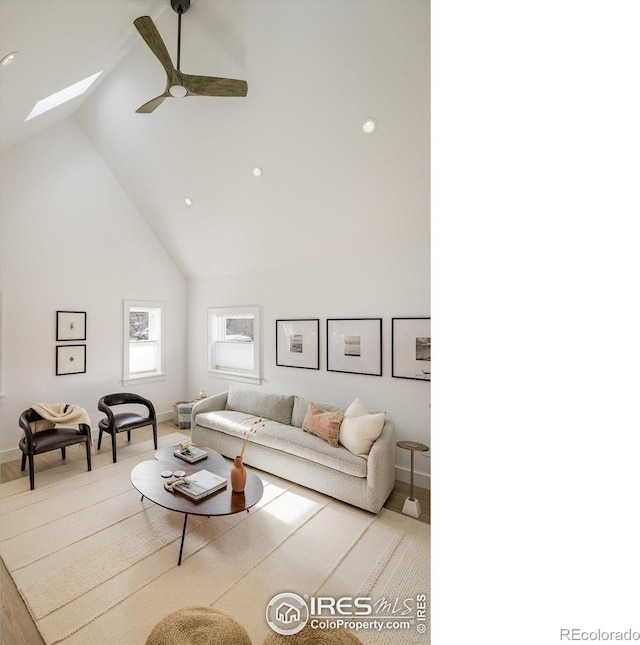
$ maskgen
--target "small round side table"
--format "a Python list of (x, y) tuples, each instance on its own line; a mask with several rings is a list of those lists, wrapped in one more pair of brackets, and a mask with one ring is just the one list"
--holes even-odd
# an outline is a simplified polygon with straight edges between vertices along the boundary
[(428, 446), (419, 442), (409, 441), (399, 441), (396, 445), (403, 449), (409, 450), (411, 455), (410, 486), (410, 495), (405, 501), (403, 506), (402, 513), (418, 519), (421, 514), (421, 508), (418, 500), (414, 498), (414, 453), (418, 451), (422, 452), (430, 450)]

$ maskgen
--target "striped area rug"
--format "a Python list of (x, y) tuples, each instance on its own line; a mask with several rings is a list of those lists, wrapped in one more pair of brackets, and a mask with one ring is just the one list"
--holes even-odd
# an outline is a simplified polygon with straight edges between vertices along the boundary
[[(429, 643), (429, 526), (385, 508), (376, 516), (261, 471), (255, 471), (265, 484), (264, 497), (249, 513), (210, 518), (190, 517), (181, 567), (176, 564), (184, 516), (141, 499), (128, 478), (134, 465), (153, 457), (150, 441), (128, 447), (129, 458), (87, 473), (79, 462), (36, 474), (36, 491), (28, 491), (28, 481), (20, 480), (1, 485), (1, 556), (46, 643), (141, 645), (156, 623), (171, 611), (191, 605), (213, 606), (232, 614), (248, 631), (254, 645), (260, 644), (271, 631), (264, 613), (274, 595), (288, 591), (304, 597), (367, 597), (379, 622), (376, 629), (363, 629), (349, 616), (342, 618), (363, 643), (408, 645)], [(162, 445), (175, 444), (182, 435), (162, 436)]]

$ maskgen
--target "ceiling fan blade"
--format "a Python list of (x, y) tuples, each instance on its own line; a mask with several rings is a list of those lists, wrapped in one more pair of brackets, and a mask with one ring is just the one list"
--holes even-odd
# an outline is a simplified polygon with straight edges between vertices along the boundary
[(171, 96), (167, 91), (165, 93), (149, 101), (136, 110), (136, 113), (150, 113), (154, 111), (164, 100), (166, 98)]
[(174, 67), (167, 49), (155, 25), (149, 16), (143, 16), (134, 20), (134, 25), (151, 50), (158, 59), (164, 68), (168, 78), (168, 86), (179, 84), (178, 76)]
[(248, 87), (247, 82), (243, 80), (230, 79), (204, 76), (192, 75), (180, 73), (182, 81), (182, 86), (187, 90), (189, 94), (207, 96), (228, 96), (243, 97), (247, 95)]

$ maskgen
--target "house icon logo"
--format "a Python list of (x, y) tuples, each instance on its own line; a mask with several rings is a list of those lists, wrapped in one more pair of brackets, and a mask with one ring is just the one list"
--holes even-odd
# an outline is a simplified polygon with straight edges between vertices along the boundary
[(266, 610), (266, 619), (271, 628), (276, 632), (282, 635), (290, 635), (295, 634), (303, 629), (307, 622), (309, 617), (309, 610), (303, 598), (296, 594), (288, 592), (276, 595), (269, 603)]
[(286, 602), (281, 603), (276, 610), (276, 618), (281, 622), (285, 624), (289, 624), (295, 621), (298, 622), (300, 621), (300, 616), (301, 612), (298, 608), (293, 606)]

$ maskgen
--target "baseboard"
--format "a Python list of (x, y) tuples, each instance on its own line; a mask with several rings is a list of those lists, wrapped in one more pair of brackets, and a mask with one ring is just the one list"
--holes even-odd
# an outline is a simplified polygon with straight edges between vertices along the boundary
[[(430, 474), (418, 472), (414, 470), (414, 485), (421, 488), (430, 489)], [(395, 479), (406, 483), (410, 483), (410, 469), (405, 467), (395, 466)]]
[[(22, 458), (22, 451), (18, 448), (14, 448), (0, 451), (0, 463), (4, 463)], [(156, 419), (160, 422), (173, 421), (173, 411), (167, 411), (166, 412), (156, 413)], [(92, 429), (92, 434), (95, 446), (97, 446), (98, 436), (98, 429)]]
[(4, 450), (0, 452), (0, 463), (3, 463), (16, 460), (21, 459), (22, 453), (19, 448)]

